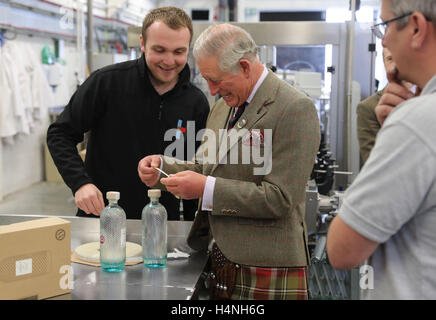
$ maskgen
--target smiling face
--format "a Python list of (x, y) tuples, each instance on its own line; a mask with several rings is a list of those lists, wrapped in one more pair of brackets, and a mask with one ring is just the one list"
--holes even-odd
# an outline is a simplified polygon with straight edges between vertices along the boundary
[(240, 61), (240, 66), (238, 71), (236, 74), (229, 72), (225, 72), (221, 71), (218, 65), (217, 58), (213, 56), (209, 56), (196, 60), (201, 74), (208, 84), (211, 95), (215, 96), (217, 94), (221, 95), (228, 106), (233, 107), (239, 107), (246, 101), (250, 94), (251, 88), (251, 84), (249, 75), (249, 71), (246, 66), (248, 62), (242, 58)]
[(176, 30), (170, 28), (164, 23), (160, 21), (156, 21), (149, 26), (146, 31), (146, 40), (144, 44), (143, 36), (140, 37), (141, 45), (141, 49), (144, 53), (146, 62), (152, 78), (152, 82), (157, 85), (167, 85), (177, 83), (178, 75), (183, 69), (186, 63), (189, 49), (190, 35), (189, 29), (184, 27)]

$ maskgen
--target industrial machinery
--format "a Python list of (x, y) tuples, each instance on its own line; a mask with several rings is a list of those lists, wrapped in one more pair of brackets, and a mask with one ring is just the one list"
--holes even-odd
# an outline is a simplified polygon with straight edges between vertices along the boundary
[(316, 161), (312, 172), (311, 177), (306, 189), (306, 222), (309, 242), (308, 243), (311, 260), (308, 275), (308, 283), (310, 299), (359, 299), (360, 291), (358, 287), (358, 278), (359, 274), (357, 269), (349, 270), (338, 270), (333, 268), (329, 263), (326, 248), (328, 230), (331, 222), (337, 214), (342, 202), (344, 194), (342, 190), (337, 191), (333, 190), (334, 180), (336, 175), (348, 175), (352, 172), (346, 172), (336, 171), (337, 166), (331, 152), (326, 145), (324, 139), (322, 138)]
[(326, 250), (327, 234), (330, 223), (336, 215), (342, 202), (343, 192), (339, 191), (332, 192), (330, 196), (321, 195), (317, 193), (314, 180), (311, 180), (308, 188), (306, 204), (306, 219), (308, 226), (309, 250), (311, 257), (311, 263), (308, 274), (308, 287), (310, 299), (359, 299), (359, 292), (357, 280), (358, 270), (339, 270), (335, 269), (329, 264)]
[(336, 171), (337, 165), (332, 153), (326, 144), (322, 135), (320, 146), (310, 180), (306, 189), (306, 222), (309, 240), (308, 244), (311, 259), (311, 263), (308, 274), (308, 283), (310, 299), (359, 299), (360, 291), (358, 287), (358, 270), (338, 270), (333, 268), (329, 263), (326, 249), (327, 235), (329, 228), (331, 222), (337, 214), (342, 202), (344, 191), (340, 190), (336, 192), (333, 188), (336, 175), (350, 175), (351, 172)]

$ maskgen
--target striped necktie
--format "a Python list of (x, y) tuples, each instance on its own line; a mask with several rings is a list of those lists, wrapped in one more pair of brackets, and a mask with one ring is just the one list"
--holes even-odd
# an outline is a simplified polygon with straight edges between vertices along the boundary
[(236, 112), (233, 116), (229, 121), (228, 130), (232, 129), (243, 113), (245, 109), (248, 104), (249, 103), (245, 102), (239, 107), (238, 108)]

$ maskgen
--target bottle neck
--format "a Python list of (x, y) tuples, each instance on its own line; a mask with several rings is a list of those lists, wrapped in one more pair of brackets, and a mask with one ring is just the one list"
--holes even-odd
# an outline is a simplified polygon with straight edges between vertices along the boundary
[(159, 197), (151, 197), (150, 200), (152, 204), (158, 204), (159, 202)]
[(109, 200), (109, 205), (117, 205), (118, 200), (114, 199), (109, 199), (108, 202)]

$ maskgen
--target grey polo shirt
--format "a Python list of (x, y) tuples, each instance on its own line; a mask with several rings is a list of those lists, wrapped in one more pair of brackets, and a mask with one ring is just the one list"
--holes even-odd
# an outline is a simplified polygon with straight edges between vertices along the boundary
[(420, 96), (409, 100), (396, 107), (385, 122), (377, 137), (376, 143), (367, 162), (356, 179), (347, 191), (339, 215), (346, 224), (365, 237), (380, 244), (369, 261), (371, 273), (366, 273), (362, 288), (362, 299), (436, 299), (436, 85), (436, 75), (426, 85)]

